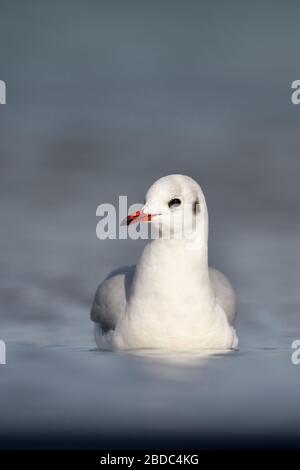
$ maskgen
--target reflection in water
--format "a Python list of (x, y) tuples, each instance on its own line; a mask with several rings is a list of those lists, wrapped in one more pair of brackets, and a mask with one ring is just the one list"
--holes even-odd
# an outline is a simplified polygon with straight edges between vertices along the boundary
[(207, 349), (195, 352), (177, 353), (179, 352), (168, 352), (164, 350), (148, 350), (131, 350), (126, 353), (130, 357), (134, 356), (138, 361), (144, 372), (150, 378), (154, 378), (157, 380), (166, 380), (190, 382), (196, 380), (198, 381), (205, 367), (209, 365), (209, 362), (221, 357), (226, 354), (232, 354), (234, 351), (228, 350)]
[(181, 365), (192, 366), (205, 365), (212, 356), (217, 356), (225, 354), (229, 354), (234, 352), (233, 350), (223, 349), (225, 350), (217, 349), (203, 349), (198, 351), (184, 352), (169, 351), (156, 349), (141, 349), (137, 350), (131, 350), (126, 353), (141, 357), (158, 362)]

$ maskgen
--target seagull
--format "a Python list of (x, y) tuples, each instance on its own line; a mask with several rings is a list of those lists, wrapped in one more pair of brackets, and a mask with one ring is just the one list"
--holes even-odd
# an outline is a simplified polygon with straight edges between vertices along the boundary
[(145, 204), (141, 210), (127, 216), (124, 224), (143, 223), (150, 223), (156, 236), (147, 243), (136, 266), (124, 267), (111, 272), (97, 289), (91, 311), (91, 318), (95, 325), (95, 337), (98, 348), (104, 350), (162, 350), (178, 352), (189, 352), (205, 350), (228, 350), (237, 348), (238, 340), (234, 326), (236, 314), (236, 298), (233, 288), (223, 273), (208, 266), (208, 211), (204, 195), (198, 183), (188, 176), (176, 174), (162, 177), (151, 186), (146, 195)]

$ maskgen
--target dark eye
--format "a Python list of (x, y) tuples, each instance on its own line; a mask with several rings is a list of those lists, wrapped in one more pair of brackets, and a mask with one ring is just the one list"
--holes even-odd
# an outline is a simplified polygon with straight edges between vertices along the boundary
[(168, 202), (168, 204), (169, 208), (173, 207), (174, 208), (178, 207), (179, 205), (180, 207), (181, 201), (179, 198), (174, 198), (172, 199)]

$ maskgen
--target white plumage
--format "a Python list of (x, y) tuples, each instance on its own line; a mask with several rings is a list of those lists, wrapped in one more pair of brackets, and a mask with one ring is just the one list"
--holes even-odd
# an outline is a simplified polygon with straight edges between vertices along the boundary
[(157, 180), (147, 192), (145, 205), (140, 213), (128, 217), (129, 222), (150, 221), (156, 228), (160, 236), (147, 244), (136, 266), (122, 268), (111, 273), (97, 289), (90, 316), (95, 323), (95, 336), (98, 347), (102, 349), (161, 349), (173, 351), (194, 351), (204, 349), (225, 349), (236, 348), (238, 341), (233, 325), (236, 312), (235, 294), (227, 278), (220, 272), (208, 267), (208, 214), (204, 195), (199, 185), (191, 178), (181, 175), (170, 175)]

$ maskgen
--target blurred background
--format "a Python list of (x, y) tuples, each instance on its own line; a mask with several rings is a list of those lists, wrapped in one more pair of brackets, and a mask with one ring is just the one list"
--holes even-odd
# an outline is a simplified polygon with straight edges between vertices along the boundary
[[(300, 30), (299, 26), (300, 4), (296, 1), (188, 1), (168, 0), (11, 1), (0, 0), (0, 78), (7, 84), (7, 104), (0, 107), (0, 264), (0, 338), (7, 343), (7, 366), (0, 366), (0, 447), (53, 446), (114, 447), (132, 445), (180, 446), (186, 441), (200, 448), (259, 442), (298, 446), (300, 436), (299, 404), (300, 368), (291, 364), (291, 342), (300, 338), (299, 258), (300, 160), (300, 106), (291, 105), (291, 82), (300, 78), (299, 57)], [(205, 193), (210, 213), (210, 264), (225, 271), (237, 290), (239, 305), (237, 329), (240, 340), (240, 352), (208, 360), (180, 361), (95, 351), (89, 308), (97, 285), (113, 268), (137, 262), (145, 242), (126, 240), (99, 241), (96, 237), (96, 207), (103, 202), (117, 204), (119, 195), (128, 195), (128, 203), (142, 202), (147, 189), (157, 178), (172, 173), (184, 173), (199, 181)]]

